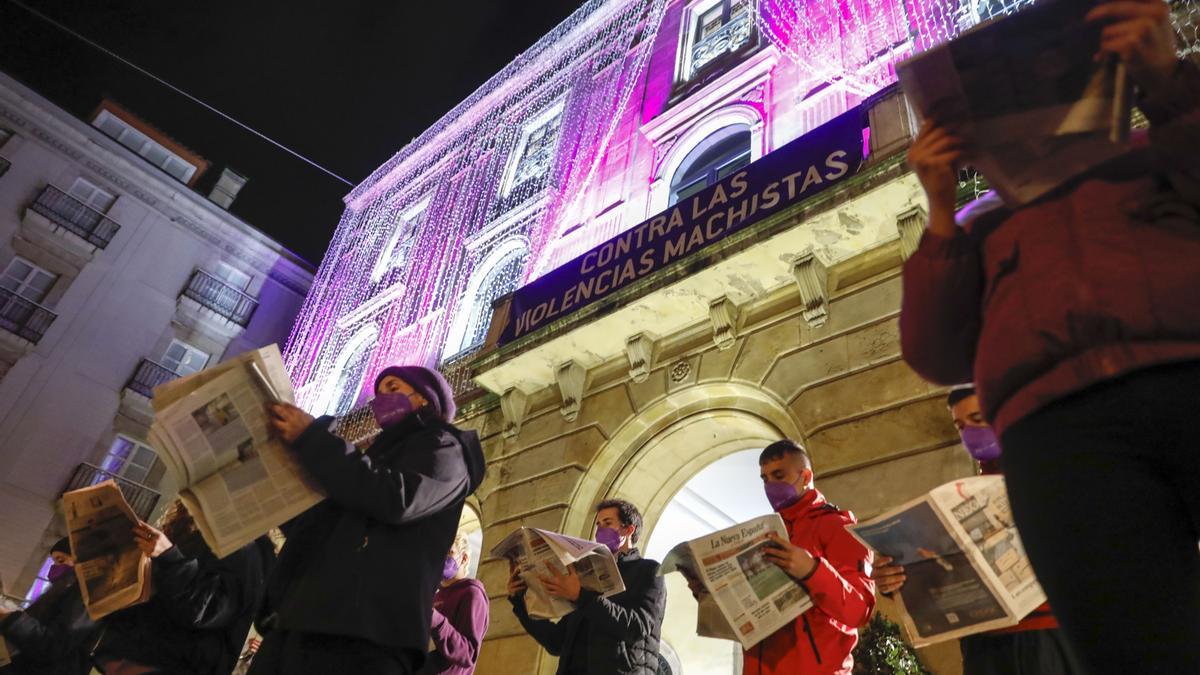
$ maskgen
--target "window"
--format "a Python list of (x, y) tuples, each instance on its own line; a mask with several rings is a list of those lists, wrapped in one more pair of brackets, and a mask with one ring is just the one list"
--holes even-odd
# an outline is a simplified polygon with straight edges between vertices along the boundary
[(69, 191), (70, 196), (105, 214), (115, 201), (115, 196), (83, 178), (77, 178)]
[(747, 125), (735, 124), (716, 131), (698, 144), (683, 160), (672, 179), (670, 205), (686, 199), (732, 174), (749, 164), (751, 159), (751, 133)]
[(162, 364), (181, 376), (189, 375), (203, 369), (207, 365), (211, 355), (191, 345), (174, 338), (163, 355)]
[(14, 258), (9, 263), (0, 279), (0, 287), (13, 293), (31, 302), (39, 304), (43, 301), (56, 280), (58, 276), (53, 274), (25, 259), (19, 256)]
[(723, 54), (736, 51), (749, 42), (754, 25), (749, 0), (702, 0), (689, 9), (690, 20), (684, 24), (683, 48), (680, 53), (680, 80), (689, 80), (707, 65)]
[(501, 259), (469, 293), (459, 311), (464, 318), (456, 321), (450, 335), (445, 352), (445, 358), (453, 358), (483, 344), (490, 326), (492, 315), (492, 304), (498, 298), (516, 289), (522, 275), (524, 263), (524, 254), (514, 251)]
[[(386, 244), (382, 249), (371, 276), (373, 282), (379, 281), (389, 270), (402, 266), (408, 258), (417, 234), (426, 222), (429, 212), (430, 196), (426, 196), (404, 211), (393, 226), (393, 231)], [(378, 206), (380, 214), (373, 214), (373, 218), (389, 218), (392, 211), (384, 206)]]
[(334, 407), (328, 414), (340, 416), (345, 414), (351, 410), (358, 399), (362, 383), (370, 357), (370, 342), (362, 342), (339, 374), (336, 389), (337, 400)]
[(248, 287), (252, 278), (251, 276), (222, 261), (218, 263), (212, 275), (219, 279), (229, 286), (241, 291), (245, 291)]
[(146, 484), (158, 463), (158, 458), (155, 452), (150, 446), (122, 434), (118, 434), (114, 439), (108, 452), (101, 463), (101, 468), (111, 474), (119, 476), (140, 484)]
[(564, 103), (560, 101), (529, 121), (514, 155), (517, 159), (511, 166), (502, 196), (506, 196), (517, 186), (543, 178), (548, 174), (551, 167), (560, 134)]
[(179, 181), (186, 183), (195, 175), (198, 167), (186, 161), (109, 111), (101, 110), (92, 124), (118, 142), (141, 156)]

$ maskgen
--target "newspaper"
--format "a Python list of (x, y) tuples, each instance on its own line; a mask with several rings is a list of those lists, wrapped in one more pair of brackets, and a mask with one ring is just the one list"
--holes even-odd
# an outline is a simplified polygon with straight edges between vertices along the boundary
[(1016, 13), (985, 22), (956, 38), (913, 57), (896, 66), (902, 88), (922, 118), (933, 117), (954, 128), (966, 143), (965, 162), (978, 170), (1011, 208), (1042, 196), (1083, 171), (1126, 152), (1131, 113), (1129, 85), (1121, 67), (1093, 60), (1099, 44), (1099, 27), (1086, 23), (1083, 18), (1098, 0), (1043, 0)]
[(913, 645), (922, 646), (1013, 625), (1046, 601), (1046, 597), (1036, 579), (1012, 519), (1003, 476), (988, 476), (960, 479), (934, 489), (926, 495), (871, 520), (849, 527), (850, 531), (866, 545), (904, 567), (906, 579), (897, 596)]
[(64, 493), (63, 508), (71, 546), (75, 559), (74, 568), (87, 612), (94, 621), (111, 613), (147, 600), (150, 594), (150, 559), (137, 548), (133, 529), (140, 521), (113, 480), (107, 480), (92, 486)]
[(567, 565), (573, 566), (583, 588), (607, 597), (624, 591), (625, 587), (614, 556), (605, 545), (592, 541), (584, 540), (545, 530), (523, 527), (516, 530), (491, 550), (492, 555), (505, 558), (518, 567), (520, 576), (528, 588), (525, 597), (525, 605), (530, 616), (538, 618), (558, 618), (566, 615), (575, 609), (575, 603), (550, 595), (546, 590), (539, 577), (548, 575), (552, 567), (557, 574), (565, 574)]
[(293, 402), (293, 391), (277, 345), (245, 353), (218, 366), (162, 385), (154, 390), (155, 420), (150, 429), (150, 441), (181, 488), (179, 497), (192, 515), (207, 545), (219, 557), (227, 556), (324, 499), (322, 495), (269, 427), (264, 404), (275, 401)]
[(700, 595), (697, 635), (738, 641), (746, 650), (794, 620), (814, 604), (802, 586), (764, 556), (765, 549), (773, 544), (767, 534), (774, 533), (787, 540), (788, 534), (781, 517), (776, 513), (748, 521), (675, 546), (661, 563), (660, 574), (678, 571), (703, 583), (708, 593)]

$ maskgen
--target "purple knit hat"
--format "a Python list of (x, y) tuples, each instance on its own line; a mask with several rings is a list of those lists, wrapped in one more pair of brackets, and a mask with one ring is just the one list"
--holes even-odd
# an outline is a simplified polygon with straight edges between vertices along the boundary
[(451, 386), (439, 372), (428, 368), (411, 366), (392, 366), (384, 369), (377, 375), (374, 386), (374, 391), (378, 392), (379, 385), (383, 378), (390, 375), (399, 377), (427, 400), (434, 411), (441, 419), (448, 422), (453, 420), (456, 413), (456, 407)]

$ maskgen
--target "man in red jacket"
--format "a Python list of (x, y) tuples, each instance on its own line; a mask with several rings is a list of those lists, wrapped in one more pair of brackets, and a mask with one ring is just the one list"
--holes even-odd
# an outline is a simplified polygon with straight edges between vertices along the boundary
[[(781, 439), (764, 449), (759, 460), (764, 489), (772, 506), (782, 517), (789, 533), (789, 541), (774, 535), (775, 547), (767, 549), (766, 557), (805, 588), (815, 605), (802, 615), (745, 652), (742, 672), (747, 675), (850, 675), (853, 665), (852, 651), (858, 640), (858, 627), (868, 620), (875, 605), (874, 584), (871, 578), (871, 553), (846, 530), (846, 526), (857, 522), (852, 514), (828, 503), (814, 486), (812, 464), (805, 450), (793, 441)], [(699, 582), (688, 580), (694, 595), (705, 591)]]
[(923, 377), (939, 384), (976, 383), (983, 415), (998, 433), (1012, 511), (1033, 567), (1077, 656), (1092, 673), (1200, 673), (1200, 488), (1200, 461), (1195, 420), (1200, 417), (1200, 148), (1200, 68), (1176, 55), (1168, 8), (1162, 0), (1119, 0), (1097, 3), (1086, 17), (1101, 33), (1097, 60), (1119, 59), (1138, 88), (1137, 105), (1151, 124), (1128, 154), (1092, 168), (1034, 202), (1013, 208), (998, 204), (954, 217), (956, 174), (965, 149), (953, 129), (929, 119), (908, 155), (929, 199), (929, 224), (918, 248), (906, 263), (900, 327), (903, 358)]
[[(1014, 626), (961, 638), (960, 643), (964, 675), (1077, 675), (1083, 673), (1068, 646), (1048, 603), (1044, 603)], [(984, 419), (973, 385), (954, 388), (947, 397), (947, 405), (967, 451), (978, 464), (983, 475), (1002, 474), (999, 462), (1000, 449), (994, 433)], [(880, 593), (889, 594), (899, 590), (906, 580), (904, 566), (890, 564), (893, 559), (881, 553), (871, 574)]]

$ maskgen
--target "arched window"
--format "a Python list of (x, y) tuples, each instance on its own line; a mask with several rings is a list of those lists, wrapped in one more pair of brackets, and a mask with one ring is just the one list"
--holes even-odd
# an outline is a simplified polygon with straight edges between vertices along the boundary
[(671, 180), (670, 206), (690, 197), (749, 164), (751, 160), (751, 132), (749, 126), (741, 124), (733, 124), (715, 131), (694, 147), (682, 161)]
[(336, 403), (327, 413), (335, 415), (343, 415), (351, 410), (357, 401), (366, 369), (370, 359), (371, 352), (369, 342), (360, 343), (356, 350), (347, 361), (345, 366), (338, 374), (338, 379), (335, 389)]
[(511, 249), (484, 273), (479, 283), (471, 283), (457, 317), (448, 336), (444, 358), (448, 359), (482, 345), (486, 337), (492, 314), (492, 303), (498, 298), (516, 289), (523, 271), (525, 253), (524, 249)]

